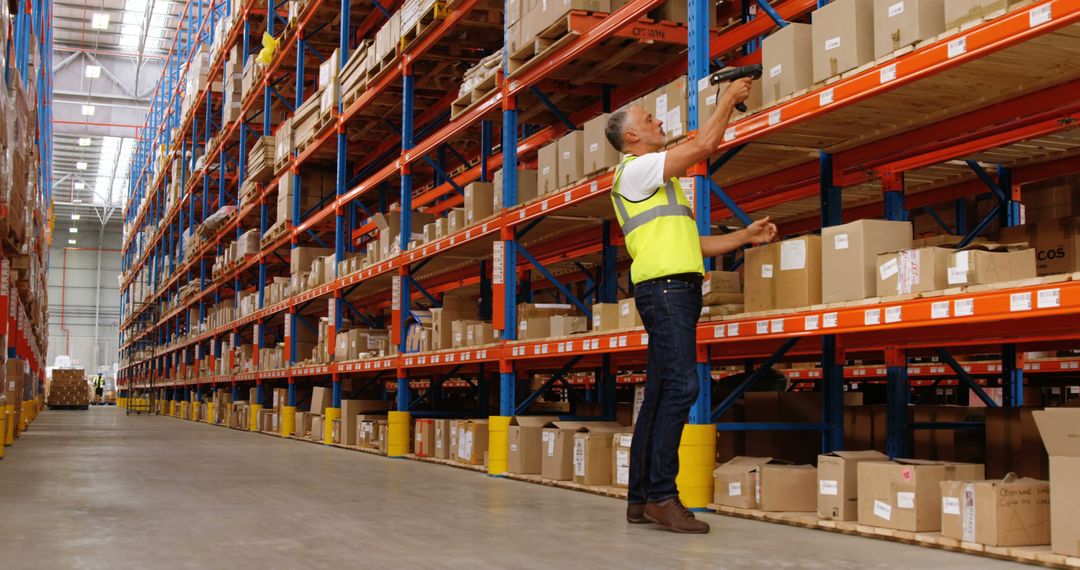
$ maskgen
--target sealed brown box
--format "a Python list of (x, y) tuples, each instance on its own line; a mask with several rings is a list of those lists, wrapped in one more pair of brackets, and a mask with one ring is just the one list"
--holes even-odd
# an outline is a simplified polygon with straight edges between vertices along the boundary
[(619, 488), (627, 488), (629, 480), (630, 453), (633, 435), (632, 432), (614, 433), (612, 445), (612, 486)]
[(325, 417), (320, 414), (310, 414), (311, 424), (310, 430), (308, 433), (308, 438), (312, 441), (321, 442), (324, 438), (324, 425)]
[(874, 60), (874, 0), (834, 0), (813, 12), (812, 17), (813, 59), (813, 82), (817, 83), (860, 66)]
[(536, 8), (532, 13), (525, 16), (525, 21), (536, 20), (530, 24), (531, 36), (544, 31), (553, 24), (564, 18), (570, 10), (581, 10), (597, 12), (610, 12), (610, 0), (546, 0), (536, 4)]
[(763, 87), (763, 104), (767, 107), (784, 98), (798, 91), (809, 88), (813, 82), (813, 40), (810, 24), (789, 23), (766, 38), (762, 43)]
[(866, 451), (838, 451), (818, 456), (817, 490), (817, 512), (820, 517), (827, 520), (856, 521), (858, 516), (858, 486), (857, 467), (861, 461), (887, 461), (887, 456), (877, 451), (868, 450)]
[(414, 430), (414, 454), (420, 457), (429, 457), (434, 456), (434, 445), (435, 441), (434, 432), (434, 420), (422, 418), (416, 420)]
[(945, 0), (874, 0), (874, 57), (879, 58), (899, 49), (936, 36), (945, 30), (945, 19), (944, 12)]
[(858, 464), (858, 523), (866, 525), (913, 532), (936, 531), (941, 529), (941, 493), (940, 482), (948, 480), (971, 480), (984, 478), (984, 467), (980, 464), (951, 463), (908, 459), (898, 459), (892, 462), (865, 461)]
[(947, 278), (949, 286), (967, 286), (1006, 282), (1036, 277), (1036, 263), (1035, 250), (1008, 246), (982, 245), (975, 245), (954, 252), (950, 260)]
[(348, 445), (360, 445), (356, 437), (360, 414), (389, 410), (390, 402), (382, 400), (367, 400), (347, 399), (341, 401), (341, 411), (342, 433), (344, 439), (341, 443)]
[(708, 271), (705, 276), (702, 283), (703, 306), (722, 304), (737, 304), (742, 302), (742, 292), (740, 276), (738, 272), (720, 271)]
[(971, 21), (977, 21), (996, 12), (1005, 10), (1009, 6), (1021, 0), (946, 0), (944, 8), (945, 29), (950, 29)]
[(309, 411), (313, 414), (323, 414), (326, 408), (332, 406), (330, 389), (322, 387), (315, 387), (312, 389), (311, 404)]
[(616, 166), (620, 159), (620, 153), (609, 143), (605, 134), (605, 129), (610, 113), (605, 113), (586, 122), (583, 128), (584, 167), (583, 174), (588, 175)]
[(471, 419), (464, 422), (459, 423), (457, 446), (457, 460), (462, 463), (473, 465), (483, 465), (488, 447), (488, 423), (486, 419)]
[(1049, 456), (1051, 515), (1051, 549), (1054, 553), (1070, 556), (1080, 556), (1080, 495), (1076, 491), (1076, 483), (1080, 478), (1080, 409), (1072, 406), (1035, 411), (1033, 416)]
[(644, 101), (644, 106), (647, 112), (663, 123), (663, 129), (669, 138), (677, 138), (685, 135), (688, 127), (688, 82), (686, 77), (682, 76), (646, 95)]
[(550, 321), (551, 317), (543, 316), (538, 316), (519, 320), (518, 340), (526, 340), (547, 338), (551, 336), (550, 325)]
[(592, 330), (596, 331), (615, 330), (619, 329), (619, 314), (620, 316), (619, 304), (615, 303), (599, 303), (592, 306)]
[(1051, 539), (1050, 516), (1050, 487), (1047, 481), (1009, 477), (1004, 480), (986, 481), (945, 481), (941, 482), (942, 508), (941, 532), (944, 537), (962, 541), (1002, 547), (1031, 546), (1049, 544)]
[(467, 346), (480, 346), (493, 343), (497, 340), (491, 323), (477, 323), (468, 327), (467, 334)]
[(623, 329), (643, 326), (640, 316), (636, 308), (636, 302), (634, 298), (627, 298), (619, 301), (618, 305), (619, 309), (618, 328)]
[(1080, 218), (1064, 218), (1055, 220), (1041, 221), (1002, 229), (1000, 233), (1000, 242), (1009, 244), (1025, 242), (1036, 250), (1036, 269), (1039, 276), (1080, 271)]
[(612, 439), (614, 433), (621, 430), (621, 426), (608, 424), (582, 425), (574, 435), (573, 442), (573, 456), (574, 482), (587, 485), (610, 485), (612, 480)]
[(541, 148), (538, 152), (538, 187), (539, 195), (544, 195), (555, 191), (560, 187), (559, 164), (559, 142), (555, 141)]
[(576, 182), (584, 177), (584, 154), (583, 150), (584, 140), (584, 132), (575, 130), (568, 133), (558, 140), (558, 187), (563, 187)]
[(588, 331), (588, 325), (586, 317), (582, 316), (556, 315), (550, 318), (550, 332), (552, 337), (557, 337), (568, 336), (572, 334), (584, 332)]
[(492, 183), (478, 182), (473, 182), (465, 187), (465, 207), (464, 220), (466, 228), (492, 215), (494, 206), (494, 187)]
[(738, 456), (714, 469), (714, 502), (721, 505), (749, 509), (757, 508), (757, 501), (756, 494), (758, 475), (761, 467), (771, 462), (773, 458), (749, 457)]
[(543, 478), (568, 481), (574, 479), (574, 435), (580, 430), (585, 430), (607, 426), (614, 429), (619, 428), (618, 424), (603, 422), (552, 421), (545, 425), (542, 431), (541, 440), (542, 453), (541, 464), (541, 474)]
[(864, 299), (877, 295), (877, 257), (879, 253), (911, 249), (912, 226), (910, 222), (875, 220), (860, 220), (852, 223), (822, 228), (822, 302), (827, 303), (841, 302)]
[(542, 446), (542, 435), (543, 427), (557, 418), (547, 416), (515, 416), (511, 421), (508, 431), (509, 450), (508, 463), (508, 472), (519, 474), (541, 474)]
[(768, 464), (762, 466), (759, 473), (759, 509), (764, 511), (781, 512), (811, 512), (816, 509), (817, 501), (815, 490), (817, 483), (817, 469), (811, 465), (798, 465)]
[[(467, 346), (468, 332), (469, 327), (481, 323), (480, 321), (470, 320), (454, 320), (451, 326), (452, 332), (452, 348), (461, 348)], [(442, 348), (451, 348), (449, 347), (443, 346)]]
[(747, 248), (744, 255), (745, 267), (744, 305), (747, 312), (753, 312), (769, 310), (776, 308), (776, 275), (779, 253), (779, 244), (773, 243)]
[(434, 457), (442, 459), (449, 459), (451, 450), (451, 433), (453, 430), (453, 424), (454, 420), (440, 419), (436, 419), (434, 422), (433, 446), (434, 450), (433, 453)]
[[(538, 196), (538, 186), (539, 182), (537, 170), (517, 170), (517, 204), (527, 203)], [(504, 208), (503, 199), (503, 186), (504, 174), (501, 169), (494, 173), (493, 180), (493, 201), (495, 210), (498, 211)]]
[[(722, 95), (730, 83), (725, 83), (714, 85), (709, 85), (709, 77), (703, 77), (699, 82), (697, 87), (698, 109), (698, 124), (700, 129), (717, 111), (719, 103), (722, 99)], [(744, 103), (750, 113), (761, 108), (763, 103), (763, 81), (754, 81), (748, 97)], [(734, 109), (729, 121), (736, 121), (747, 114)]]
[(878, 296), (902, 295), (940, 290), (948, 288), (948, 264), (954, 250), (950, 248), (931, 246), (885, 253), (876, 256), (876, 287)]
[(809, 235), (779, 242), (779, 269), (776, 280), (776, 308), (799, 308), (821, 303), (822, 278), (821, 273), (821, 237)]

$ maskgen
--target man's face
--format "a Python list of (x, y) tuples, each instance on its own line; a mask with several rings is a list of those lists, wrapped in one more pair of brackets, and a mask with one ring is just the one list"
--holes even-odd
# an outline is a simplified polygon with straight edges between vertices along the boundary
[(663, 122), (655, 117), (640, 105), (633, 105), (627, 110), (628, 118), (627, 127), (625, 135), (626, 140), (631, 143), (639, 141), (651, 151), (660, 150), (667, 142), (667, 136), (663, 128)]

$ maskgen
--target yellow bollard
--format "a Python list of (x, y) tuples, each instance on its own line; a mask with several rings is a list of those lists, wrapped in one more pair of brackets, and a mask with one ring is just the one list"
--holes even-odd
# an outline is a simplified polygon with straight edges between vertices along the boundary
[(509, 450), (508, 429), (511, 420), (511, 416), (489, 416), (489, 423), (488, 475), (502, 475), (508, 471), (508, 454)]
[(281, 430), (281, 435), (287, 437), (291, 436), (295, 433), (296, 407), (294, 406), (282, 406), (282, 417), (280, 422)]
[(214, 403), (210, 401), (207, 405), (207, 414), (206, 423), (216, 423), (213, 421), (214, 415)]
[[(7, 419), (6, 406), (2, 407), (4, 408), (0, 408), (0, 434), (6, 434)], [(0, 443), (0, 459), (4, 458), (5, 450), (6, 446), (2, 443)]]
[(391, 457), (399, 457), (407, 455), (410, 450), (410, 412), (390, 411), (388, 415), (387, 455)]
[(716, 427), (710, 424), (703, 425), (687, 424), (684, 428), (679, 450), (679, 471), (676, 480), (682, 502), (689, 508), (704, 508), (713, 501), (713, 470), (715, 465), (716, 443)]
[(341, 408), (326, 408), (324, 412), (325, 416), (323, 424), (324, 428), (324, 445), (330, 445), (333, 443), (333, 421), (341, 418)]
[(16, 418), (15, 411), (15, 407), (13, 403), (9, 403), (6, 407), (7, 423), (5, 437), (5, 445), (13, 445), (15, 437)]
[(258, 412), (262, 409), (262, 405), (258, 404), (253, 404), (249, 406), (249, 431), (258, 431)]

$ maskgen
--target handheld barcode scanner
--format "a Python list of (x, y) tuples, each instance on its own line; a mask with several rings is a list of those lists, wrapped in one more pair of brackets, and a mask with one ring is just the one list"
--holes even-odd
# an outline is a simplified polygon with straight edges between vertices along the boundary
[[(763, 71), (762, 65), (758, 64), (745, 66), (727, 67), (711, 74), (710, 79), (710, 85), (716, 85), (722, 83), (730, 82), (744, 77), (748, 77), (754, 80), (760, 79)], [(741, 112), (746, 112), (747, 108), (744, 103), (740, 103), (735, 106)]]

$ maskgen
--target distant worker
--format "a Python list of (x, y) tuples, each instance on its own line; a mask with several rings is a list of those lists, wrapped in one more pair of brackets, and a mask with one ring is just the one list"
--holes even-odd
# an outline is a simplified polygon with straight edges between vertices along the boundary
[(681, 503), (675, 481), (679, 469), (678, 452), (683, 429), (699, 391), (696, 369), (696, 326), (702, 305), (703, 256), (717, 257), (745, 245), (769, 243), (776, 238), (777, 228), (765, 217), (742, 230), (718, 236), (700, 236), (691, 207), (678, 180), (691, 166), (704, 161), (719, 148), (734, 106), (748, 98), (752, 80), (747, 78), (730, 83), (717, 105), (717, 110), (699, 130), (696, 137), (665, 151), (668, 140), (661, 120), (638, 104), (613, 112), (606, 125), (606, 137), (617, 150), (627, 155), (615, 172), (611, 197), (632, 260), (631, 271), (637, 308), (649, 337), (646, 387), (632, 441), (630, 460), (627, 519), (631, 523), (655, 523), (674, 532), (707, 533), (710, 525), (699, 520)]
[(105, 381), (103, 376), (100, 372), (96, 377), (93, 382), (95, 394), (95, 402), (99, 404), (104, 404), (103, 397), (105, 385)]

